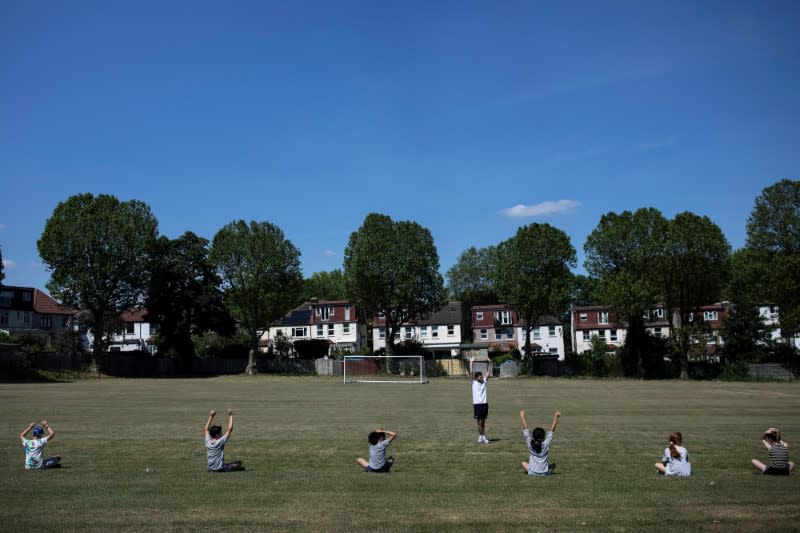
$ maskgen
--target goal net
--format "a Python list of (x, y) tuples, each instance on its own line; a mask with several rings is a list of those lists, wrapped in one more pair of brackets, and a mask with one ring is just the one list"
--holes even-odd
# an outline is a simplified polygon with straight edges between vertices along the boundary
[(425, 368), (425, 362), (423, 356), (344, 356), (343, 373), (344, 383), (427, 383)]

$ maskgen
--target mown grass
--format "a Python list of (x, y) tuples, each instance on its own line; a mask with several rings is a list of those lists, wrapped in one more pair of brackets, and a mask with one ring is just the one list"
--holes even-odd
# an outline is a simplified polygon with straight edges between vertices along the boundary
[[(546, 379), (494, 380), (489, 386), (490, 414), (487, 426), (492, 445), (477, 445), (467, 380), (443, 377), (425, 385), (342, 384), (333, 378), (233, 376), (209, 379), (159, 380), (94, 379), (65, 383), (0, 384), (0, 468), (4, 481), (0, 490), (0, 531), (46, 528), (50, 531), (487, 531), (773, 530), (782, 531), (800, 529), (799, 477), (767, 478), (753, 474), (750, 458), (767, 459), (758, 439), (767, 426), (780, 426), (787, 441), (800, 443), (800, 386), (793, 383), (749, 383)], [(527, 478), (518, 466), (526, 458), (517, 413), (524, 406), (531, 424), (546, 426), (556, 408), (563, 413), (550, 456), (559, 466), (551, 478)], [(209, 408), (222, 412), (228, 405), (236, 411), (236, 430), (226, 449), (226, 460), (243, 459), (246, 471), (222, 475), (206, 473), (202, 429)], [(29, 421), (47, 418), (58, 434), (46, 453), (63, 455), (63, 469), (31, 473), (23, 470), (23, 455), (17, 436)], [(370, 475), (360, 472), (353, 459), (367, 453), (366, 434), (378, 424), (401, 433), (389, 449), (398, 459), (390, 475)], [(659, 459), (669, 431), (682, 430), (696, 473), (686, 480), (658, 477), (652, 464)]]

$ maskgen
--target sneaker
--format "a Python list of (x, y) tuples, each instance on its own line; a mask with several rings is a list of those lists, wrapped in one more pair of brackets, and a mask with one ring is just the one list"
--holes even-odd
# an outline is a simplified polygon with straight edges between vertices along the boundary
[(548, 473), (552, 474), (556, 467), (556, 463), (550, 463), (548, 467)]
[(478, 437), (477, 443), (483, 443), (483, 436), (479, 436), (479, 439)]

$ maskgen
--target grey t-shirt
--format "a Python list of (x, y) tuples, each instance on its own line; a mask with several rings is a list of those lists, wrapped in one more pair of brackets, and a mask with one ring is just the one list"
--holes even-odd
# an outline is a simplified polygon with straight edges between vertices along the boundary
[(205, 442), (207, 449), (207, 456), (208, 470), (214, 471), (222, 469), (224, 464), (224, 446), (227, 440), (227, 435), (222, 436), (216, 440), (207, 435), (205, 438)]
[(535, 452), (533, 446), (532, 439), (529, 429), (523, 430), (523, 435), (530, 454), (529, 458), (529, 462), (528, 474), (547, 474), (549, 471), (548, 457), (549, 447), (553, 438), (553, 431), (548, 431), (542, 444), (540, 453)]
[(385, 465), (386, 459), (386, 449), (389, 444), (389, 439), (385, 439), (374, 445), (369, 445), (369, 455), (370, 453), (369, 467), (376, 470), (381, 468)]

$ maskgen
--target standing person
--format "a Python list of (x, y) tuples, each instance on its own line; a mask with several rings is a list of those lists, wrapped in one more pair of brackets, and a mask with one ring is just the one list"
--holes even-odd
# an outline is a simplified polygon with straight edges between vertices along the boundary
[(691, 476), (691, 464), (689, 460), (688, 450), (682, 446), (682, 432), (672, 432), (669, 436), (669, 446), (665, 448), (662, 461), (654, 464), (659, 473), (669, 476)]
[(794, 463), (788, 460), (788, 443), (782, 440), (778, 429), (774, 428), (769, 428), (764, 434), (762, 438), (762, 443), (769, 451), (770, 465), (766, 465), (756, 459), (752, 459), (752, 464), (765, 475), (790, 475), (794, 467)]
[(216, 414), (216, 410), (211, 410), (204, 428), (205, 442), (207, 450), (207, 468), (209, 472), (228, 472), (233, 471), (246, 470), (241, 461), (236, 461), (229, 463), (224, 463), (224, 448), (232, 433), (234, 424), (232, 408), (227, 410), (228, 418), (228, 425), (227, 432), (221, 436), (222, 427), (217, 425), (211, 426), (211, 422)]
[(384, 473), (389, 473), (394, 461), (394, 456), (386, 457), (386, 449), (391, 442), (396, 438), (397, 433), (379, 428), (368, 435), (369, 449), (369, 462), (361, 457), (357, 458), (357, 463), (363, 468), (365, 472)]
[[(42, 420), (38, 426), (35, 422), (31, 422), (19, 435), (25, 452), (25, 469), (44, 469), (60, 467), (61, 457), (57, 455), (43, 460), (43, 450), (45, 445), (54, 438), (55, 433), (46, 420)], [(26, 435), (30, 430), (32, 439), (27, 439)], [(46, 429), (47, 435), (43, 436)]]
[(557, 411), (554, 415), (550, 430), (546, 434), (543, 428), (540, 427), (534, 428), (532, 435), (528, 428), (525, 411), (521, 410), (519, 414), (521, 419), (523, 434), (529, 453), (529, 462), (521, 461), (522, 468), (528, 475), (537, 476), (542, 476), (551, 475), (556, 466), (555, 463), (549, 463), (549, 450), (561, 413)]
[(479, 436), (477, 443), (489, 444), (490, 442), (485, 433), (485, 423), (488, 416), (489, 405), (487, 399), (487, 386), (489, 378), (491, 374), (492, 364), (489, 359), (487, 373), (485, 377), (482, 372), (478, 371), (473, 373), (473, 365), (476, 359), (474, 356), (469, 359), (469, 370), (471, 377), (471, 383), (473, 403), (473, 415), (477, 422)]

